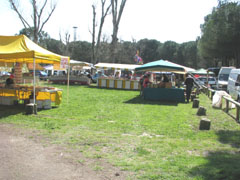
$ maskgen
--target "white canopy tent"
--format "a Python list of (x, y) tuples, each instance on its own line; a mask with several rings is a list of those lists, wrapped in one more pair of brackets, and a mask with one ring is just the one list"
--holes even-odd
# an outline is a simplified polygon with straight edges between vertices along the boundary
[(127, 70), (131, 71), (132, 70), (136, 70), (134, 69), (138, 67), (142, 65), (128, 64), (123, 64), (107, 63), (99, 63), (94, 66), (97, 68), (98, 70), (98, 68), (106, 70), (108, 69), (117, 70)]

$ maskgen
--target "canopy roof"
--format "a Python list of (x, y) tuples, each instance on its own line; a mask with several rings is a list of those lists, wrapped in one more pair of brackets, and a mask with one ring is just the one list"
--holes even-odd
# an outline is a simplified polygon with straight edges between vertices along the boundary
[(66, 59), (66, 57), (69, 61), (69, 57), (59, 55), (49, 51), (41, 47), (32, 41), (24, 35), (21, 35), (17, 36), (0, 36), (0, 62), (10, 63), (14, 62), (25, 63), (32, 63), (34, 57), (36, 63), (51, 64), (55, 64), (60, 63), (62, 59)]
[(156, 61), (150, 62), (141, 66), (136, 68), (135, 70), (138, 71), (163, 71), (179, 73), (184, 73), (185, 71), (185, 69), (181, 66), (177, 64), (169, 62), (169, 61), (162, 60), (158, 60)]
[[(86, 62), (74, 60), (70, 60), (70, 67), (77, 69), (91, 69), (92, 66), (93, 68), (93, 64)], [(47, 70), (54, 70), (54, 65), (53, 67), (53, 65), (48, 65), (44, 66), (44, 69)], [(59, 70), (57, 69), (55, 69), (55, 70)]]
[(70, 60), (70, 66), (87, 66), (92, 67), (93, 65), (93, 64), (86, 62), (74, 60)]
[[(171, 62), (172, 64), (179, 65), (179, 66), (184, 68), (186, 72), (195, 71), (195, 69), (188, 67), (178, 64)], [(166, 61), (167, 61), (167, 60), (166, 59)]]
[(202, 69), (199, 69), (194, 71), (190, 71), (190, 73), (194, 74), (203, 75), (211, 74), (211, 75), (215, 74), (213, 72), (209, 71), (209, 74), (206, 69), (200, 68)]
[(139, 67), (142, 65), (128, 64), (122, 64), (106, 63), (99, 63), (94, 66), (97, 68), (107, 69), (120, 70), (135, 70), (135, 68)]
[[(34, 64), (33, 63), (29, 63), (27, 64), (28, 70), (34, 70)], [(36, 64), (35, 67), (36, 70), (44, 70), (44, 69), (40, 64)]]

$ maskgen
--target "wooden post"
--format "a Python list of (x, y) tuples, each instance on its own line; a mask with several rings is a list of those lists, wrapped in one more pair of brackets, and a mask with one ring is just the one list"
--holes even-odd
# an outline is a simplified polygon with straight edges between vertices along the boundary
[(236, 106), (237, 110), (236, 108), (236, 119), (239, 123), (239, 109), (240, 107), (238, 106)]
[(206, 118), (202, 118), (200, 121), (199, 130), (210, 130), (211, 122), (210, 120)]
[(195, 94), (191, 94), (191, 101), (193, 101), (196, 97), (196, 95)]
[(197, 115), (199, 116), (203, 116), (201, 115), (206, 116), (206, 108), (205, 108), (201, 106), (198, 108)]
[(212, 100), (215, 93), (215, 91), (211, 91), (211, 100)]
[(27, 104), (25, 108), (26, 115), (37, 114), (37, 105), (32, 103), (28, 104)]
[(230, 112), (229, 111), (229, 102), (226, 98), (226, 113)]
[(193, 99), (192, 109), (193, 108), (198, 108), (199, 106), (199, 100), (197, 99)]

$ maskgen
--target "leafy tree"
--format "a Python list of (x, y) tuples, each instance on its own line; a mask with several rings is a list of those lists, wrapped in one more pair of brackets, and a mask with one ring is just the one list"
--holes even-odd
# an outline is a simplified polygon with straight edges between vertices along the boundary
[(91, 62), (91, 43), (84, 41), (73, 41), (75, 42), (70, 42), (68, 46), (69, 46), (69, 50), (71, 53), (71, 59), (73, 59), (87, 62)]
[(205, 21), (202, 26), (201, 24), (202, 36), (199, 42), (199, 50), (202, 56), (208, 58), (217, 59), (221, 61), (222, 65), (230, 65), (232, 59), (234, 59), (235, 66), (240, 67), (240, 35), (239, 31), (240, 27), (240, 8), (239, 4), (234, 2), (220, 1), (218, 7), (214, 8), (211, 14), (205, 17)]
[(161, 47), (161, 43), (160, 42), (156, 40), (143, 39), (137, 42), (137, 48), (140, 52), (140, 56), (141, 56), (144, 62), (145, 63), (157, 60), (159, 59), (159, 57), (158, 50), (160, 45)]
[(44, 39), (43, 42), (45, 44), (44, 47), (50, 51), (51, 51), (58, 54), (64, 54), (64, 49), (66, 45), (61, 42), (61, 41), (49, 38), (48, 39)]
[[(25, 35), (32, 40), (34, 40), (34, 27), (29, 27), (31, 28), (24, 28), (19, 31), (19, 35), (21, 34)], [(44, 40), (49, 39), (50, 37), (48, 33), (46, 32), (42, 31), (38, 33), (38, 41), (40, 45), (44, 46), (45, 44), (44, 45)]]
[(176, 42), (172, 41), (166, 41), (159, 49), (159, 54), (160, 58), (165, 60), (169, 60), (173, 62), (177, 62), (176, 58), (177, 56), (176, 51), (177, 53), (178, 45)]
[(180, 45), (181, 46), (183, 47), (182, 54), (183, 52), (183, 62), (181, 62), (179, 61), (180, 64), (183, 64), (187, 66), (197, 68), (197, 42), (195, 41), (189, 41), (191, 42), (187, 42)]
[(135, 63), (134, 58), (135, 53), (136, 55), (136, 43), (128, 41), (125, 41), (118, 43), (117, 48), (118, 46), (118, 53), (116, 55), (118, 64), (119, 63), (129, 64), (133, 64)]

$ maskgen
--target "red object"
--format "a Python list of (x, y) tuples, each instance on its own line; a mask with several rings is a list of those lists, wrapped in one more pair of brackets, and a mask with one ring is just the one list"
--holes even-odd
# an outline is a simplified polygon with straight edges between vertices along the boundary
[(201, 77), (197, 74), (193, 76), (196, 78)]
[(150, 82), (148, 78), (149, 77), (146, 77), (143, 82), (143, 87), (146, 88), (147, 87), (149, 82)]
[(12, 75), (11, 73), (10, 78), (13, 79), (14, 77), (13, 73)]

